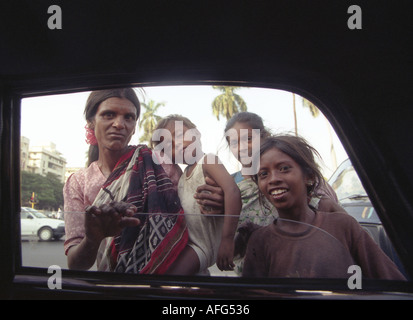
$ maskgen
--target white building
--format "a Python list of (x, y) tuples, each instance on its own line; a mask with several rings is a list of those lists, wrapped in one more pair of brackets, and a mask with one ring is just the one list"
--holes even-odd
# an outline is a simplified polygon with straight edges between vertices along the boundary
[(27, 171), (27, 167), (29, 160), (29, 140), (27, 137), (21, 136), (20, 150), (21, 152), (20, 157), (21, 171)]
[[(23, 161), (23, 149), (21, 150), (22, 154), (22, 170), (23, 170), (38, 174), (45, 176), (49, 173), (52, 173), (56, 175), (62, 183), (65, 181), (66, 160), (61, 153), (56, 150), (56, 145), (50, 142), (49, 144), (45, 145), (35, 146), (29, 147), (28, 157), (28, 161)], [(23, 148), (23, 142), (22, 145)]]

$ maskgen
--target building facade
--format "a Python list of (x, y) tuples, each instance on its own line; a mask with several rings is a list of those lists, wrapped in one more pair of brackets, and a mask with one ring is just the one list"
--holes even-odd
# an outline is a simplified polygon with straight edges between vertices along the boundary
[(36, 146), (29, 146), (29, 140), (25, 137), (21, 137), (21, 168), (22, 170), (38, 174), (45, 176), (49, 173), (55, 174), (61, 182), (65, 183), (66, 164), (66, 160), (61, 153), (56, 150), (56, 145), (52, 143)]

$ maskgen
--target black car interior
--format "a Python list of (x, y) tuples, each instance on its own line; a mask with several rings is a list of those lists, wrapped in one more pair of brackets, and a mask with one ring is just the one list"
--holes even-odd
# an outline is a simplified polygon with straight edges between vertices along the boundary
[[(23, 98), (51, 94), (77, 92), (111, 87), (196, 84), (250, 86), (279, 89), (294, 92), (314, 102), (328, 119), (339, 137), (357, 172), (409, 279), (413, 276), (413, 165), (413, 133), (411, 129), (412, 39), (412, 27), (409, 1), (356, 1), (362, 12), (362, 29), (349, 29), (348, 22), (352, 15), (347, 9), (354, 3), (346, 1), (76, 1), (19, 0), (1, 2), (0, 37), (0, 228), (0, 296), (7, 299), (42, 298), (187, 298), (200, 299), (223, 298), (299, 298), (301, 290), (343, 291), (357, 299), (358, 290), (348, 290), (346, 282), (336, 280), (304, 279), (243, 279), (145, 276), (134, 278), (128, 275), (95, 273), (63, 270), (64, 290), (49, 290), (47, 286), (47, 269), (22, 267), (19, 228), (20, 196), (20, 105)], [(363, 291), (366, 299), (366, 293), (389, 295), (397, 291), (413, 298), (413, 286), (411, 280), (405, 282), (365, 280)], [(52, 14), (47, 11), (51, 5), (61, 6), (61, 29), (49, 29), (48, 21)], [(378, 238), (382, 238), (383, 231), (379, 230)]]

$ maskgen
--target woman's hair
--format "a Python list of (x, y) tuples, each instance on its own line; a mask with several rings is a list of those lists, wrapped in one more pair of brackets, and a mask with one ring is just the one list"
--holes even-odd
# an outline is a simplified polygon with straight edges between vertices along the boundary
[(240, 112), (235, 114), (234, 114), (232, 118), (228, 120), (228, 121), (224, 130), (224, 133), (228, 131), (230, 129), (237, 123), (244, 123), (248, 125), (253, 129), (259, 129), (260, 131), (260, 137), (263, 138), (267, 137), (271, 134), (270, 132), (264, 125), (262, 118), (258, 115), (254, 113), (248, 112)]
[[(133, 103), (136, 108), (137, 112), (137, 119), (139, 118), (141, 105), (138, 98), (133, 88), (119, 88), (117, 89), (99, 90), (91, 92), (87, 100), (86, 105), (84, 111), (85, 118), (89, 123), (93, 120), (101, 103), (106, 100), (114, 97), (127, 99)], [(87, 166), (98, 159), (99, 155), (98, 145), (90, 145), (88, 153), (88, 161)]]
[[(293, 135), (274, 135), (266, 138), (260, 145), (260, 157), (267, 151), (271, 149), (276, 148), (290, 157), (299, 165), (302, 170), (303, 174), (307, 176), (313, 182), (307, 185), (307, 193), (308, 197), (317, 196), (317, 189), (325, 183), (320, 168), (315, 159), (316, 156), (321, 159), (321, 157), (316, 149), (309, 144), (304, 138)], [(255, 175), (253, 180), (258, 181), (257, 175)]]
[[(196, 125), (187, 118), (181, 115), (175, 114), (171, 114), (161, 119), (157, 124), (154, 130), (163, 129), (167, 127), (169, 122), (172, 121), (182, 121), (185, 126), (189, 129), (196, 129)], [(153, 148), (157, 145), (162, 141), (162, 136), (160, 141), (158, 141), (151, 139), (151, 147)]]

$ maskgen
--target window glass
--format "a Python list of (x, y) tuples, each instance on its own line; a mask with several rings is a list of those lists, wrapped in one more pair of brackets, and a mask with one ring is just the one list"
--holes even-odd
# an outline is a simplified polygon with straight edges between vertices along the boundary
[(349, 163), (349, 166), (339, 173), (336, 180), (332, 182), (332, 186), (336, 192), (339, 200), (344, 201), (351, 198), (360, 197), (366, 197), (367, 195), (358, 177), (358, 176), (353, 167)]
[[(153, 133), (153, 125), (168, 115), (177, 114), (188, 118), (198, 129), (203, 152), (217, 155), (227, 171), (238, 183), (242, 166), (230, 151), (233, 146), (229, 146), (225, 134), (225, 127), (232, 112), (245, 110), (259, 115), (263, 120), (265, 127), (273, 134), (297, 134), (305, 138), (321, 155), (322, 161), (317, 160), (324, 180), (329, 181), (343, 207), (361, 223), (374, 216), (370, 221), (380, 226), (380, 221), (374, 211), (351, 164), (337, 175), (338, 166), (347, 160), (348, 156), (327, 119), (312, 103), (296, 94), (281, 90), (247, 87), (189, 86), (161, 86), (157, 87), (134, 88), (141, 103), (141, 112), (130, 145), (150, 144), (149, 140)], [(62, 189), (69, 176), (87, 166), (88, 145), (86, 135), (84, 109), (90, 92), (75, 93), (27, 98), (22, 100), (21, 124), (21, 163), (22, 181), (21, 186), (22, 220), (26, 211), (33, 210), (38, 222), (31, 232), (31, 238), (27, 239), (22, 236), (22, 256), (23, 266), (43, 267), (47, 268), (52, 265), (68, 268), (64, 245), (68, 238), (63, 229), (68, 217), (79, 217), (85, 214), (83, 210), (65, 211)], [(252, 223), (257, 225), (266, 226), (272, 223), (274, 215), (270, 204), (263, 204), (260, 200), (261, 210), (265, 213), (258, 216), (252, 206), (239, 221), (245, 225)], [(240, 185), (243, 205), (246, 209), (251, 198), (257, 195), (257, 185), (249, 180)], [(207, 269), (211, 276), (240, 276), (244, 263), (237, 261), (234, 271), (220, 271), (215, 263)], [(364, 201), (358, 209), (354, 209), (354, 196)], [(339, 240), (322, 232), (323, 239), (330, 239), (332, 245)], [(244, 254), (247, 250), (246, 246), (237, 249)], [(191, 213), (186, 212), (186, 218), (191, 219)], [(95, 263), (89, 270), (97, 270)], [(238, 232), (236, 236), (243, 237), (242, 232)], [(180, 164), (180, 168), (185, 170), (185, 165)], [(217, 221), (223, 217), (214, 216)], [(350, 213), (361, 210), (360, 214)], [(253, 136), (245, 143), (253, 141)], [(164, 142), (163, 147), (171, 146)], [(197, 139), (194, 135), (191, 142)], [(314, 206), (318, 203), (315, 198)]]

